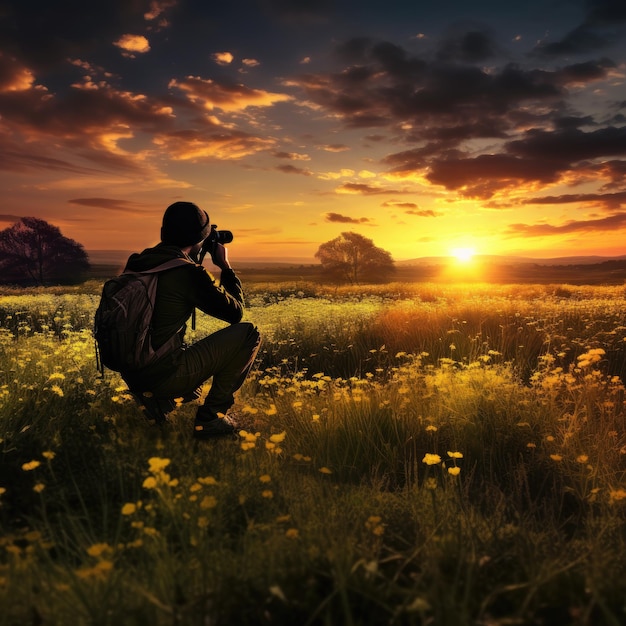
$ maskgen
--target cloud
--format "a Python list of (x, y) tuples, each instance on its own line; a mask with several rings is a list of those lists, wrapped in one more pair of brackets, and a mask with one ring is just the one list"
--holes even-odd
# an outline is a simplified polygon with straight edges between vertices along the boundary
[(227, 65), (231, 64), (234, 59), (233, 53), (227, 52), (216, 52), (211, 55), (211, 57), (217, 64), (222, 65)]
[(330, 222), (341, 223), (362, 224), (366, 224), (371, 223), (371, 219), (366, 217), (357, 218), (353, 218), (348, 216), (333, 212), (329, 212), (324, 215), (326, 221)]
[(145, 54), (150, 51), (150, 46), (147, 38), (141, 35), (126, 34), (121, 36), (118, 40), (114, 42), (114, 45), (122, 50), (124, 55), (131, 58), (135, 58), (135, 53)]
[(249, 107), (268, 107), (280, 102), (286, 102), (292, 99), (289, 95), (251, 88), (244, 85), (210, 79), (205, 79), (195, 76), (189, 76), (181, 80), (172, 79), (169, 84), (170, 88), (176, 88), (183, 92), (189, 100), (207, 110), (221, 109), (228, 112), (241, 111)]
[(18, 216), (9, 214), (0, 214), (0, 222), (8, 223), (12, 224), (22, 219), (22, 216)]
[(151, 0), (150, 7), (148, 11), (144, 13), (144, 18), (148, 21), (155, 20), (164, 14), (168, 9), (176, 6), (178, 1), (179, 0)]
[(560, 225), (544, 224), (539, 224), (531, 225), (519, 223), (509, 225), (504, 233), (506, 236), (523, 237), (533, 237), (548, 236), (584, 232), (612, 232), (626, 226), (626, 212), (616, 214), (602, 218), (588, 220), (570, 221)]
[(522, 204), (554, 204), (585, 203), (598, 204), (609, 210), (615, 210), (626, 204), (626, 191), (622, 191), (615, 193), (591, 193), (565, 194), (557, 196), (547, 196), (530, 198), (522, 200)]
[(370, 195), (391, 194), (398, 194), (407, 193), (409, 192), (383, 188), (362, 183), (352, 183), (348, 182), (343, 184), (336, 189), (336, 193)]
[(437, 52), (437, 58), (441, 61), (446, 61), (457, 60), (475, 63), (483, 62), (499, 54), (499, 49), (492, 34), (485, 30), (471, 30), (466, 32), (455, 34), (451, 34), (444, 38)]
[(570, 55), (583, 54), (607, 48), (620, 39), (620, 26), (626, 23), (626, 6), (622, 0), (586, 0), (587, 13), (583, 21), (558, 41), (546, 43), (541, 41), (533, 50), (534, 54), (549, 57), (564, 57)]
[(204, 130), (188, 129), (159, 134), (154, 137), (154, 144), (175, 161), (203, 162), (217, 159), (224, 160), (238, 160), (258, 152), (271, 149), (275, 143), (275, 139), (259, 137), (235, 130)]
[(298, 174), (306, 176), (312, 176), (313, 174), (311, 171), (305, 168), (300, 168), (289, 164), (280, 165), (275, 167), (275, 169), (284, 173), (289, 174)]
[(143, 208), (137, 203), (123, 200), (106, 198), (97, 198), (77, 198), (68, 200), (69, 204), (94, 208), (123, 212), (134, 214), (141, 212), (152, 213), (151, 209)]
[(311, 157), (307, 154), (304, 154), (292, 152), (282, 151), (276, 151), (272, 153), (272, 157), (273, 156), (280, 159), (287, 159), (297, 161), (309, 161)]

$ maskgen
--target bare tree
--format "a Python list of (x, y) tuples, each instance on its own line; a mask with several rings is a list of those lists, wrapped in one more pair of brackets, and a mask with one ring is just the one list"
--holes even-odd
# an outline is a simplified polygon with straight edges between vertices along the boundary
[(25, 217), (7, 229), (0, 231), (0, 281), (5, 282), (42, 285), (52, 282), (65, 283), (77, 282), (83, 273), (90, 267), (87, 255), (82, 245), (62, 235), (58, 227), (54, 226), (43, 220), (32, 217)]
[(322, 267), (330, 278), (355, 284), (362, 282), (381, 282), (388, 279), (395, 270), (394, 263), (390, 253), (374, 245), (372, 240), (353, 232), (343, 232), (339, 237), (320, 245), (314, 256), (320, 260)]

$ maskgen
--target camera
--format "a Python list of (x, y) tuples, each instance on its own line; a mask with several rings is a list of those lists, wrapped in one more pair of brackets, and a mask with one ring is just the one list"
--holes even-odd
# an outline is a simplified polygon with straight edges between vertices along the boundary
[(232, 242), (234, 237), (232, 232), (227, 230), (217, 230), (217, 225), (211, 225), (211, 229), (210, 232), (204, 241), (199, 255), (200, 264), (208, 252), (210, 256), (216, 244), (221, 244), (223, 245)]
[(209, 247), (214, 244), (217, 243), (224, 245), (232, 242), (234, 237), (232, 232), (227, 230), (217, 230), (217, 225), (211, 225), (211, 230), (204, 243), (203, 246), (207, 246)]

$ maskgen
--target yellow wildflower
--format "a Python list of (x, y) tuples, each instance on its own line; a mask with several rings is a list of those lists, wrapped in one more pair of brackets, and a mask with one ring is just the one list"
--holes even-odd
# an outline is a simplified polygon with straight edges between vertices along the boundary
[(457, 459), (463, 458), (463, 454), (460, 452), (454, 452), (448, 451), (447, 453), (449, 457)]
[(157, 485), (157, 481), (154, 476), (148, 476), (143, 482), (142, 486), (146, 489), (154, 489)]
[(435, 465), (441, 463), (441, 458), (438, 454), (426, 453), (423, 459), (422, 458), (422, 462), (428, 465)]
[(137, 510), (137, 507), (135, 503), (127, 503), (125, 504), (124, 504), (121, 510), (121, 514), (127, 516), (134, 514)]
[(283, 432), (276, 434), (271, 435), (269, 439), (270, 439), (271, 442), (276, 443), (280, 443), (284, 440), (286, 435), (286, 431), (283, 431)]
[(321, 467), (319, 470), (320, 473), (327, 474), (332, 474), (332, 470), (326, 467)]
[(450, 475), (455, 476), (459, 475), (459, 474), (461, 470), (459, 467), (455, 466), (453, 467), (449, 467), (448, 470), (447, 470)]
[(148, 460), (149, 466), (149, 471), (153, 473), (157, 473), (161, 471), (171, 463), (171, 460), (167, 458), (152, 457)]
[(32, 460), (32, 461), (22, 464), (21, 468), (25, 471), (31, 471), (35, 469), (41, 465), (40, 461), (36, 460)]

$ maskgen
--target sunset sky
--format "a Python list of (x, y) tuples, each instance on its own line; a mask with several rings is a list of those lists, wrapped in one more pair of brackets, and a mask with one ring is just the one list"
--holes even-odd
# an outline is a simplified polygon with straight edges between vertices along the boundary
[(59, 1), (13, 0), (0, 3), (0, 229), (27, 215), (47, 220), (88, 249), (140, 250), (158, 242), (162, 212), (172, 201), (189, 199), (208, 211), (214, 223), (235, 233), (230, 258), (312, 259), (319, 245), (346, 231), (359, 232), (400, 259), (449, 254), (453, 248), (470, 248), (481, 254), (511, 254), (541, 257), (585, 254), (626, 255), (626, 3), (622, 0), (527, 0), (515, 4), (494, 0), (384, 1), (358, 0), (63, 0)]

